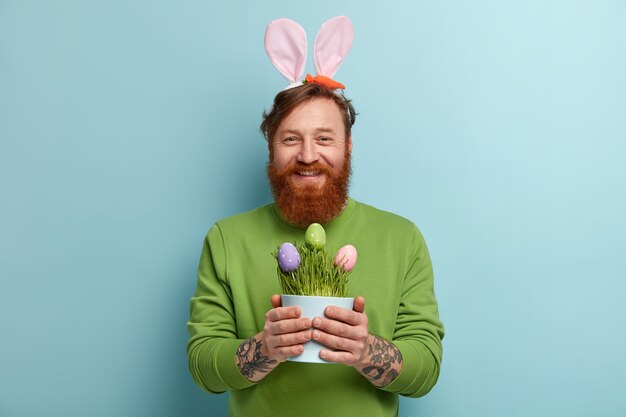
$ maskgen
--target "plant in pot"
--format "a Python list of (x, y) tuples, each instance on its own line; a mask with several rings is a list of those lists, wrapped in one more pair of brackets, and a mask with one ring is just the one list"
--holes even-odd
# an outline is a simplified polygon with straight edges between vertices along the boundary
[[(333, 258), (325, 249), (326, 235), (324, 228), (319, 223), (312, 223), (305, 232), (305, 244), (301, 244), (286, 242), (280, 245), (273, 254), (277, 259), (278, 263), (277, 272), (282, 289), (281, 300), (283, 306), (300, 306), (303, 317), (322, 317), (327, 306), (336, 306), (352, 310), (354, 298), (346, 296), (346, 288), (350, 271), (355, 267), (357, 256), (356, 248), (351, 245), (344, 245)], [(320, 363), (327, 363), (319, 357), (319, 350), (324, 347), (313, 339), (304, 344), (304, 350), (301, 355), (289, 358), (290, 361)]]

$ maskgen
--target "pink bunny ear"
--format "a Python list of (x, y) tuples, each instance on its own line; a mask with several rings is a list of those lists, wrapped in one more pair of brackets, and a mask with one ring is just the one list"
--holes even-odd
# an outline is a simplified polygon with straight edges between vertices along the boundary
[(323, 24), (317, 35), (314, 46), (314, 58), (316, 71), (318, 75), (322, 75), (331, 78), (339, 68), (351, 48), (354, 35), (354, 30), (351, 22), (346, 16), (338, 16), (329, 20)]
[(285, 78), (293, 84), (299, 84), (302, 78), (306, 61), (307, 53), (307, 42), (305, 30), (296, 22), (287, 18), (282, 18), (270, 22), (265, 33), (265, 49), (272, 63)]

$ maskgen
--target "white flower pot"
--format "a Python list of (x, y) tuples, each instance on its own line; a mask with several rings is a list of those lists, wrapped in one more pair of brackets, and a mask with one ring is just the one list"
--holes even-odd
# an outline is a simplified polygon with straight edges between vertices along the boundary
[[(354, 298), (344, 297), (301, 296), (295, 295), (281, 295), (282, 306), (299, 306), (302, 312), (301, 317), (306, 317), (313, 319), (316, 317), (324, 317), (324, 311), (327, 306), (336, 306), (351, 310), (353, 309)], [(311, 340), (304, 344), (304, 351), (300, 355), (288, 358), (288, 360), (297, 362), (320, 363), (329, 363), (320, 358), (319, 353), (322, 348), (332, 350), (313, 340)]]

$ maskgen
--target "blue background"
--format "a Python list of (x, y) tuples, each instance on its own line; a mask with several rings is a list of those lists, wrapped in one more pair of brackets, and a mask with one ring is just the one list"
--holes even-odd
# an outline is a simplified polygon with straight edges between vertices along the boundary
[(220, 2), (198, 1), (0, 1), (0, 416), (139, 416), (226, 415), (226, 396), (205, 395), (188, 376), (185, 348), (188, 307), (203, 238), (213, 221), (267, 203), (271, 197), (265, 180), (266, 146), (258, 131), (261, 112), (287, 83), (268, 61), (262, 45), (265, 26), (272, 19), (289, 16), (304, 25), (311, 44), (321, 23), (334, 15), (349, 15), (357, 29), (353, 50), (335, 78), (348, 85), (347, 93), (360, 113), (354, 131), (353, 197), (412, 219), (423, 230), (433, 258), (441, 316), (446, 326), (443, 368), (438, 386), (424, 399), (401, 399), (401, 416), (626, 416), (624, 389), (626, 338), (626, 256), (626, 3), (622, 1), (396, 1)]

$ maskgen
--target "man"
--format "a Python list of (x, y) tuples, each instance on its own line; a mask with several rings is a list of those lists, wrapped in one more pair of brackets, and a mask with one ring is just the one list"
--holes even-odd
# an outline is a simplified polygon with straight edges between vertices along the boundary
[[(388, 416), (398, 415), (398, 394), (415, 397), (426, 394), (436, 383), (441, 363), (443, 330), (434, 293), (431, 262), (422, 235), (409, 220), (355, 201), (348, 197), (352, 145), (351, 128), (355, 120), (355, 111), (348, 99), (314, 82), (278, 93), (271, 112), (265, 114), (261, 129), (268, 140), (269, 158), (267, 172), (276, 202), (217, 222), (207, 235), (200, 260), (197, 291), (191, 301), (190, 338), (187, 346), (190, 370), (195, 381), (209, 393), (230, 391), (229, 414), (235, 416)], [(351, 274), (347, 292), (356, 296), (353, 311), (330, 306), (323, 317), (301, 317), (299, 307), (281, 307), (275, 260), (269, 255), (281, 242), (302, 240), (304, 229), (313, 222), (322, 223), (327, 231), (327, 247), (337, 249), (349, 242), (359, 250), (359, 262)], [(332, 364), (290, 363), (287, 358), (301, 353), (305, 342), (314, 339), (330, 349), (321, 350), (320, 357)]]

